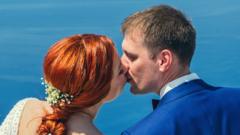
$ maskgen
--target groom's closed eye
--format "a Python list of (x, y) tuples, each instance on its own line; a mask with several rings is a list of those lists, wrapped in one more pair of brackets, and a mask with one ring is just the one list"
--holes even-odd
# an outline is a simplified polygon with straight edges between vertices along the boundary
[(137, 59), (137, 56), (128, 52), (124, 51), (124, 53), (130, 61), (133, 61)]

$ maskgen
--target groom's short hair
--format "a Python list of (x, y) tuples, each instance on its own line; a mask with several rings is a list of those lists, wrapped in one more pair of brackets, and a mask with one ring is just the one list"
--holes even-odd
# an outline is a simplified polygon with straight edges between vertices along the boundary
[(165, 5), (159, 5), (136, 13), (130, 16), (125, 19), (122, 25), (122, 32), (124, 36), (128, 34), (132, 34), (137, 31), (143, 35), (144, 46), (145, 45), (153, 56), (159, 52), (164, 49), (168, 49), (172, 51), (179, 59), (182, 64), (186, 64), (190, 65), (190, 64), (195, 48), (196, 32), (190, 21), (186, 18), (182, 12), (169, 6)]

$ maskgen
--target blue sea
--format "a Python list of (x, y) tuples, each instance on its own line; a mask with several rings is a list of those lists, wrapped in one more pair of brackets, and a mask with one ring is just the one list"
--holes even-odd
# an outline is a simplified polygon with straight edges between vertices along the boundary
[[(120, 26), (125, 17), (137, 11), (159, 4), (169, 4), (183, 11), (192, 22), (197, 31), (197, 46), (191, 67), (192, 71), (197, 73), (203, 79), (211, 84), (220, 86), (233, 87), (240, 87), (240, 4), (240, 0), (203, 0), (199, 1), (189, 0), (95, 0), (73, 0), (69, 1), (65, 0), (43, 0), (39, 1), (25, 0), (1, 0), (0, 3), (0, 124), (8, 112), (15, 103), (19, 100), (26, 97), (33, 97), (44, 98), (44, 91), (41, 82), (43, 57), (48, 49), (53, 43), (62, 38), (71, 35), (81, 33), (91, 33), (104, 34), (112, 38), (116, 44), (119, 52), (121, 54), (121, 46), (122, 36), (120, 32)], [(116, 135), (142, 118), (152, 111), (151, 102), (151, 98), (159, 98), (155, 95), (151, 94), (138, 96), (132, 95), (129, 91), (129, 85), (126, 85), (122, 93), (117, 99), (110, 103), (108, 103), (102, 107), (95, 122), (98, 128), (106, 135)]]

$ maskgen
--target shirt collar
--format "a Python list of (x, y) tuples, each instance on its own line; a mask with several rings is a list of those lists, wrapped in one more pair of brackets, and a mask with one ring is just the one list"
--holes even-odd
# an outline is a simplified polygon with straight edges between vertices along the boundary
[(199, 76), (195, 73), (191, 73), (186, 75), (185, 75), (178, 78), (166, 84), (160, 91), (160, 98), (161, 98), (167, 93), (178, 86), (186, 82), (193, 81), (191, 80), (199, 79)]

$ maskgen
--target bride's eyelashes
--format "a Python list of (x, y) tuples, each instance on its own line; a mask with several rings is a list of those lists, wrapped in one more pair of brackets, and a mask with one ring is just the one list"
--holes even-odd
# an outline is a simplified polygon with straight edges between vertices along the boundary
[(124, 72), (125, 71), (121, 68), (119, 71), (119, 75), (123, 74)]

